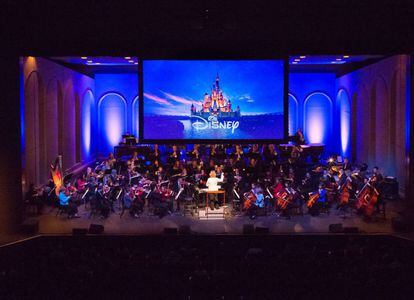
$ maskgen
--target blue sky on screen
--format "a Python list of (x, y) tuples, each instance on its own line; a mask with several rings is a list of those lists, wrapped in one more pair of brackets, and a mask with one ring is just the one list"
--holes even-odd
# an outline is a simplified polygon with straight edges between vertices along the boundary
[(144, 91), (144, 114), (171, 115), (188, 115), (193, 102), (198, 111), (201, 107), (202, 100), (206, 92), (210, 94), (212, 86), (218, 72), (220, 79), (220, 86), (226, 98), (231, 100), (233, 109), (239, 105), (243, 115), (253, 114), (278, 113), (283, 113), (283, 93), (284, 79), (283, 60), (237, 61), (218, 61), (152, 60), (144, 61), (143, 69)]

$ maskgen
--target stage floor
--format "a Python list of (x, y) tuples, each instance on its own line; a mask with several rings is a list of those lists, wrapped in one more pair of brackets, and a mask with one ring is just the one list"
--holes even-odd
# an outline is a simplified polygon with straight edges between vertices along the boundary
[(360, 216), (353, 213), (344, 218), (339, 214), (335, 208), (331, 208), (330, 214), (322, 214), (318, 216), (312, 216), (308, 214), (293, 216), (289, 219), (275, 214), (270, 214), (266, 216), (260, 216), (253, 220), (246, 216), (232, 216), (226, 219), (200, 219), (189, 216), (184, 216), (178, 213), (174, 213), (161, 218), (149, 215), (146, 210), (137, 218), (131, 217), (127, 211), (121, 218), (119, 211), (115, 210), (107, 219), (102, 219), (97, 216), (89, 218), (89, 212), (82, 204), (79, 208), (79, 214), (80, 218), (68, 219), (66, 215), (56, 215), (57, 208), (45, 207), (41, 216), (30, 217), (39, 220), (39, 234), (71, 234), (73, 228), (89, 228), (89, 224), (100, 224), (105, 226), (104, 234), (136, 234), (140, 235), (153, 234), (161, 234), (167, 226), (177, 228), (184, 225), (190, 226), (192, 233), (201, 234), (243, 234), (243, 224), (253, 224), (259, 227), (267, 227), (272, 234), (302, 234), (329, 233), (329, 224), (340, 223), (348, 227), (358, 227), (361, 233), (373, 234), (378, 233), (392, 234), (391, 219), (403, 211), (402, 201), (388, 202), (385, 221), (380, 214), (369, 222)]

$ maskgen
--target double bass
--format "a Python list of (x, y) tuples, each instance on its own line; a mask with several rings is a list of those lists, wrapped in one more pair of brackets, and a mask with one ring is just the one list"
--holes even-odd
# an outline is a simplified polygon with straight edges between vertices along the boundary
[(343, 185), (339, 187), (339, 204), (341, 205), (345, 205), (349, 203), (351, 186), (351, 182), (349, 178), (349, 176), (346, 181)]
[(356, 201), (356, 208), (361, 211), (367, 216), (371, 216), (374, 212), (375, 206), (378, 201), (379, 192), (377, 191), (375, 187), (371, 185), (371, 181), (372, 177), (371, 177), (358, 194)]

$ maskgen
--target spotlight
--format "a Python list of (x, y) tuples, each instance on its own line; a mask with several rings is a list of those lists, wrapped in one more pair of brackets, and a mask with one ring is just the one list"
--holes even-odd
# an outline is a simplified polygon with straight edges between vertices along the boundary
[(335, 61), (331, 61), (331, 65), (332, 64), (338, 63)]
[(329, 157), (329, 161), (328, 159), (329, 163), (335, 162), (334, 161), (334, 160), (332, 157), (330, 159)]
[(294, 64), (298, 64), (298, 62), (296, 61), (291, 62)]
[(306, 58), (306, 56), (300, 56), (300, 59)]
[(127, 60), (130, 60), (132, 58), (130, 57), (126, 56), (128, 57), (123, 57)]
[(84, 56), (85, 57), (81, 57), (81, 59), (86, 60), (88, 58)]
[(138, 62), (133, 63), (136, 65), (138, 65)]
[(102, 63), (98, 62), (94, 64), (99, 65)]
[(133, 63), (134, 61), (133, 60), (129, 60), (128, 62)]
[(299, 62), (301, 60), (297, 58), (295, 59), (294, 60), (294, 61)]
[(87, 63), (92, 63), (93, 61), (92, 60), (88, 60)]
[(344, 55), (343, 58), (349, 58), (349, 55)]
[(337, 58), (336, 61), (341, 61), (342, 59), (341, 58)]

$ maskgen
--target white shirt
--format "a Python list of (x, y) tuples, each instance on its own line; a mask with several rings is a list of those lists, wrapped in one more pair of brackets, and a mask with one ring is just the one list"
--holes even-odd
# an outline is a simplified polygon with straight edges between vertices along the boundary
[(217, 191), (219, 188), (218, 184), (219, 182), (223, 182), (224, 178), (224, 174), (222, 173), (220, 178), (214, 177), (209, 177), (206, 183), (206, 187), (207, 186), (209, 191)]

